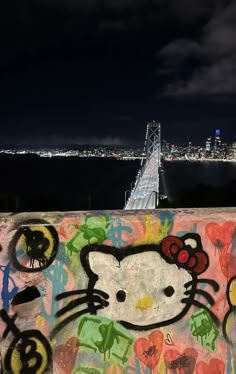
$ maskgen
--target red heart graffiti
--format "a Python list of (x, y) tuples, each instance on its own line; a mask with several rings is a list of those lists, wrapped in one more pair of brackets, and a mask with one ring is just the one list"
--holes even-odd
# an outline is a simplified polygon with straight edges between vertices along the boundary
[(78, 231), (78, 229), (81, 223), (77, 218), (69, 217), (70, 218), (65, 218), (60, 225), (58, 232), (60, 237), (60, 240), (63, 241), (67, 240), (73, 237)]
[(224, 374), (225, 370), (225, 365), (223, 361), (215, 358), (210, 360), (209, 364), (206, 363), (202, 361), (198, 362), (196, 366), (196, 374)]
[(206, 234), (210, 240), (216, 248), (223, 251), (227, 251), (229, 247), (232, 242), (236, 227), (236, 226), (235, 222), (230, 221), (226, 222), (222, 225), (212, 222), (206, 225)]
[(75, 337), (71, 337), (73, 338), (68, 339), (66, 343), (64, 345), (62, 344), (58, 346), (54, 349), (54, 360), (57, 364), (64, 372), (65, 374), (69, 374), (73, 371), (75, 362), (77, 356), (78, 350), (79, 340)]
[(196, 361), (198, 354), (196, 350), (191, 348), (187, 348), (181, 353), (174, 349), (170, 349), (165, 352), (164, 357), (167, 368), (173, 371), (174, 373), (177, 372), (180, 374), (193, 374), (195, 366)]
[(154, 331), (148, 336), (148, 340), (144, 338), (140, 338), (135, 341), (134, 348), (135, 355), (137, 356), (139, 360), (145, 364), (148, 368), (153, 369), (156, 367), (159, 362), (161, 353), (162, 352), (163, 338), (164, 338), (163, 334), (159, 331)]
[(228, 253), (220, 255), (219, 260), (222, 272), (225, 276), (228, 279), (234, 276), (235, 275), (236, 263), (236, 255), (234, 255), (230, 253)]

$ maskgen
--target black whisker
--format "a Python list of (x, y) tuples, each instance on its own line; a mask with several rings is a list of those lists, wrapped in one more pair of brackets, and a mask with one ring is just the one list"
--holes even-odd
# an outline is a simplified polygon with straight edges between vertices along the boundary
[[(218, 327), (220, 326), (220, 322), (217, 316), (205, 305), (198, 301), (194, 300), (190, 303), (195, 306), (201, 309), (203, 309), (207, 311), (211, 317), (216, 326)], [(185, 298), (180, 301), (185, 304), (189, 302), (189, 298)]]
[[(53, 339), (59, 331), (65, 327), (65, 325), (69, 324), (69, 323), (83, 315), (91, 313), (89, 308), (86, 308), (71, 315), (66, 318), (57, 325), (51, 332), (49, 336), (50, 339)], [(97, 310), (105, 308), (102, 306), (97, 306), (96, 309)]]
[(88, 296), (86, 296), (84, 297), (70, 301), (67, 305), (59, 310), (55, 315), (55, 317), (59, 317), (66, 313), (67, 312), (75, 307), (83, 304), (88, 303), (89, 299)]
[(205, 279), (201, 278), (203, 279), (199, 279), (198, 278), (197, 283), (204, 283), (209, 284), (213, 288), (215, 292), (218, 292), (220, 288), (219, 284), (215, 281), (210, 279)]
[(58, 317), (62, 316), (62, 315), (71, 310), (77, 306), (90, 302), (94, 303), (96, 302), (105, 307), (109, 305), (109, 303), (98, 296), (95, 295), (91, 297), (87, 296), (77, 299), (71, 301), (64, 307), (57, 312), (55, 316)]
[(187, 288), (188, 288), (188, 287), (193, 285), (193, 281), (194, 280), (190, 281), (184, 284), (184, 287)]
[(85, 294), (86, 296), (87, 292), (87, 288), (86, 290), (75, 290), (61, 293), (61, 294), (56, 295), (55, 299), (58, 301), (64, 298), (66, 298), (70, 296), (77, 295), (81, 295)]
[[(203, 296), (208, 302), (212, 307), (215, 303), (215, 301), (211, 295), (207, 292), (203, 290), (197, 289), (193, 292), (196, 294)], [(192, 293), (192, 291), (187, 291), (186, 290), (185, 295), (188, 295)]]
[[(86, 289), (82, 290), (75, 290), (64, 292), (60, 294), (57, 295), (56, 298), (57, 301), (70, 296), (77, 295), (79, 295), (86, 294), (87, 296), (88, 290)], [(106, 293), (100, 290), (94, 289), (93, 292), (93, 294), (97, 294), (101, 296), (106, 299), (110, 298), (108, 297), (110, 296)]]

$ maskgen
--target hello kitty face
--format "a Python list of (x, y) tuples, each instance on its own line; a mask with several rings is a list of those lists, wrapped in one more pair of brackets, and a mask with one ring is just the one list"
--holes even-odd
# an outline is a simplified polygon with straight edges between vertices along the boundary
[[(198, 275), (203, 273), (209, 265), (209, 259), (201, 244), (201, 237), (197, 234), (188, 234), (181, 237), (171, 236), (166, 237), (159, 245), (145, 245), (118, 249), (114, 247), (96, 244), (85, 247), (81, 250), (80, 257), (81, 263), (88, 277), (88, 287), (82, 290), (73, 290), (62, 293), (56, 297), (58, 301), (71, 296), (78, 296), (56, 313), (56, 317), (60, 317), (78, 306), (79, 310), (68, 316), (53, 329), (51, 337), (55, 336), (67, 323), (85, 314), (98, 314), (119, 322), (126, 328), (134, 330), (147, 330), (171, 324), (181, 319), (193, 305), (199, 308), (207, 309), (215, 323), (219, 325), (219, 320), (209, 308), (201, 301), (195, 300), (195, 296), (199, 295), (207, 300), (207, 304), (214, 305), (214, 300), (208, 292), (197, 288), (198, 283), (207, 283), (213, 288), (215, 292), (219, 290), (219, 286), (215, 281), (206, 279), (198, 279)], [(85, 305), (84, 309), (80, 306)]]
[[(101, 290), (109, 295), (109, 304), (106, 308), (98, 310), (98, 314), (120, 322), (124, 325), (134, 329), (137, 326), (150, 328), (154, 326), (167, 324), (181, 314), (187, 306), (180, 301), (185, 297), (185, 292), (192, 289), (191, 284), (188, 288), (184, 286), (193, 280), (192, 276), (184, 269), (180, 269), (174, 264), (170, 264), (165, 261), (157, 251), (141, 251), (145, 248), (138, 248), (141, 252), (129, 254), (121, 261), (116, 257), (116, 253), (108, 253), (112, 251), (110, 247), (107, 253), (95, 251), (91, 251), (88, 255), (88, 261), (91, 271), (98, 277), (94, 286), (97, 290)], [(114, 252), (118, 252), (116, 248)]]
[(196, 293), (197, 275), (203, 272), (208, 267), (208, 255), (202, 250), (200, 236), (196, 234), (189, 234), (181, 238), (170, 236), (164, 239), (160, 246), (154, 245), (118, 249), (113, 247), (95, 245), (83, 249), (81, 253), (81, 262), (89, 277), (89, 292), (94, 289), (104, 292), (109, 296), (108, 303), (105, 308), (99, 309), (97, 313), (117, 321), (128, 328), (140, 330), (155, 328), (173, 323), (185, 315), (192, 304)]

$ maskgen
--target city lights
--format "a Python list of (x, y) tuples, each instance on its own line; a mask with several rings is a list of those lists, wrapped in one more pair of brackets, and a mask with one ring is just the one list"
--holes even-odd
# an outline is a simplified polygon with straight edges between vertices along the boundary
[[(201, 145), (194, 144), (194, 139), (187, 141), (185, 145), (178, 145), (163, 139), (161, 146), (161, 158), (167, 160), (189, 160), (226, 161), (236, 161), (236, 140), (229, 143), (224, 142), (222, 136), (220, 129), (216, 129), (214, 136), (209, 135), (202, 143)], [(142, 147), (127, 146), (103, 145), (77, 145), (79, 146), (68, 147), (70, 146), (51, 149), (16, 148), (18, 149), (2, 147), (0, 150), (0, 154), (21, 155), (36, 155), (49, 158), (56, 157), (77, 157), (114, 158), (118, 160), (133, 160), (138, 159), (142, 160), (146, 158), (146, 155)]]

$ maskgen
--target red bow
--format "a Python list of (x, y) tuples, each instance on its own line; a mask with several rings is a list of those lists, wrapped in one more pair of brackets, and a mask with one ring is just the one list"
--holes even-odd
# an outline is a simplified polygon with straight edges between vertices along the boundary
[[(179, 238), (175, 236), (167, 236), (161, 243), (161, 250), (165, 257), (170, 260), (171, 263), (175, 263), (179, 267), (187, 269), (188, 271), (199, 275), (200, 274), (205, 271), (208, 265), (208, 257), (206, 253), (198, 245), (196, 248), (192, 248), (190, 245), (186, 245), (184, 241)], [(193, 237), (189, 235), (189, 239), (193, 239)], [(188, 238), (185, 236), (185, 240)]]

